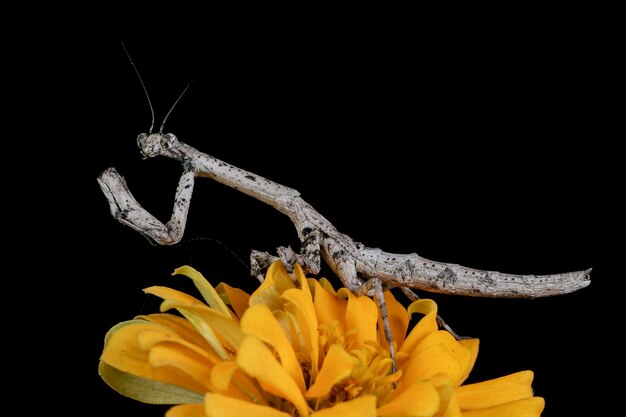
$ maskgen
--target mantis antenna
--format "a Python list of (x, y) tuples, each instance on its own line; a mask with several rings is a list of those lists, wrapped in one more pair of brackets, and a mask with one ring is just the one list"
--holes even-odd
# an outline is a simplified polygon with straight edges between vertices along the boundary
[[(155, 120), (155, 115), (153, 107), (146, 87), (140, 74), (129, 53), (123, 42), (122, 41), (122, 46), (134, 70), (138, 77), (148, 101), (152, 117), (151, 125), (149, 130), (149, 134), (152, 134), (154, 126)], [(194, 80), (190, 81), (174, 103), (166, 115), (160, 127), (159, 133), (163, 133), (163, 130), (167, 119), (177, 104), (190, 86), (193, 81)]]
[(187, 85), (170, 109), (166, 115), (160, 127), (159, 133), (163, 133), (164, 126), (168, 117), (187, 90), (190, 86), (193, 81), (192, 79)]
[[(129, 53), (123, 42), (122, 41), (122, 46), (134, 70), (138, 77), (148, 101), (152, 117), (151, 125), (149, 130), (149, 134), (153, 134), (152, 133), (154, 127), (155, 119), (155, 115), (153, 107), (147, 90), (140, 74)], [(161, 128), (162, 129), (163, 125)]]

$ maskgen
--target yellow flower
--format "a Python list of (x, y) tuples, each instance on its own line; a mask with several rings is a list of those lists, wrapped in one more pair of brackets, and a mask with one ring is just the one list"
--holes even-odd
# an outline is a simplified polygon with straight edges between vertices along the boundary
[[(107, 384), (122, 394), (143, 402), (157, 404), (177, 404), (167, 412), (166, 417), (249, 417), (334, 417), (402, 416), (475, 417), (538, 417), (545, 406), (542, 398), (533, 396), (531, 385), (534, 373), (526, 371), (479, 383), (463, 385), (475, 362), (478, 350), (478, 339), (457, 340), (448, 332), (439, 330), (436, 323), (437, 305), (431, 300), (418, 300), (405, 309), (389, 292), (384, 293), (396, 348), (397, 371), (392, 373), (392, 363), (375, 302), (367, 297), (358, 297), (344, 288), (335, 291), (326, 279), (307, 279), (297, 265), (294, 270), (295, 281), (279, 261), (269, 268), (265, 280), (252, 295), (222, 283), (214, 288), (193, 268), (186, 266), (174, 271), (192, 279), (205, 301), (166, 287), (150, 287), (144, 291), (162, 298), (161, 313), (142, 316), (114, 326), (107, 334), (98, 372)], [(407, 335), (410, 317), (414, 312), (424, 315)], [(175, 309), (180, 315), (163, 313)]]

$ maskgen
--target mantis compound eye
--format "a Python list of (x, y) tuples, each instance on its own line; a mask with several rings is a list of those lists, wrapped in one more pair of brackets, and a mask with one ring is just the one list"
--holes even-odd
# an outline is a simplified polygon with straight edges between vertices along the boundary
[(142, 133), (138, 135), (137, 140), (138, 147), (141, 149), (144, 149), (148, 136), (146, 133)]

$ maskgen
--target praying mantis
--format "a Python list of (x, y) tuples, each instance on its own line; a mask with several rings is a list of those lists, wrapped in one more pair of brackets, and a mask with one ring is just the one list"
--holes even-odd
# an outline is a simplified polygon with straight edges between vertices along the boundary
[[(298, 191), (237, 167), (198, 150), (180, 140), (173, 133), (163, 133), (165, 121), (182, 95), (176, 101), (166, 116), (158, 132), (153, 132), (154, 112), (146, 89), (131, 58), (132, 64), (146, 93), (152, 114), (152, 125), (147, 133), (138, 134), (137, 141), (141, 154), (146, 158), (161, 156), (179, 161), (184, 169), (176, 190), (172, 215), (168, 223), (163, 223), (141, 206), (132, 195), (123, 177), (113, 168), (108, 168), (97, 179), (108, 202), (112, 216), (121, 223), (130, 227), (161, 246), (177, 244), (183, 237), (195, 181), (199, 177), (212, 179), (269, 205), (290, 218), (295, 228), (301, 244), (299, 253), (288, 247), (278, 247), (276, 255), (255, 250), (250, 254), (251, 274), (262, 281), (264, 269), (277, 260), (281, 260), (289, 271), (298, 263), (305, 273), (319, 274), (322, 260), (336, 273), (343, 285), (355, 294), (373, 297), (378, 304), (395, 369), (395, 355), (383, 291), (397, 286), (411, 299), (418, 298), (410, 289), (440, 293), (487, 297), (520, 298), (543, 297), (573, 292), (589, 285), (591, 269), (548, 275), (519, 275), (474, 269), (458, 265), (429, 260), (415, 254), (394, 254), (359, 243), (336, 229), (333, 224), (303, 199)], [(443, 321), (439, 319), (441, 325), (458, 337)]]

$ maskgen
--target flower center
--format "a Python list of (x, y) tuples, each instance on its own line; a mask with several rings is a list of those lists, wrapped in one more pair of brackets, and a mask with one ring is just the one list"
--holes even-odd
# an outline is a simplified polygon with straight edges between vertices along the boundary
[(326, 398), (321, 399), (318, 405), (318, 409), (330, 407), (338, 403), (352, 400), (362, 395), (373, 395), (377, 397), (379, 406), (387, 402), (395, 388), (394, 383), (400, 379), (401, 371), (397, 371), (391, 374), (392, 362), (389, 352), (374, 342), (367, 342), (364, 347), (352, 349), (354, 330), (343, 331), (338, 321), (319, 326), (321, 343), (326, 353), (332, 344), (339, 344), (355, 359), (356, 365), (349, 376), (335, 384)]

